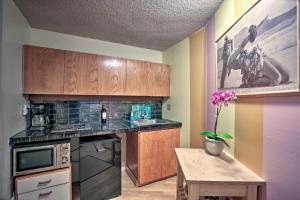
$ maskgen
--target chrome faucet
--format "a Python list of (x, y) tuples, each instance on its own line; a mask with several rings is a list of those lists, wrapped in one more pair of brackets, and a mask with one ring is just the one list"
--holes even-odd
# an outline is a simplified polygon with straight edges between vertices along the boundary
[(143, 119), (145, 118), (146, 114), (145, 113), (141, 113), (140, 118)]

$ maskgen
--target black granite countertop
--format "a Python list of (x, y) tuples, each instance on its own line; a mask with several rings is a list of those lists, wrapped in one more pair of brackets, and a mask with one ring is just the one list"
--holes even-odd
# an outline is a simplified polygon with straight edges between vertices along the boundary
[(71, 130), (69, 129), (56, 132), (54, 130), (46, 131), (36, 131), (34, 132), (27, 129), (20, 132), (10, 138), (10, 145), (25, 144), (30, 143), (50, 141), (69, 139), (75, 137), (84, 137), (102, 135), (129, 132), (140, 131), (155, 130), (175, 128), (179, 128), (183, 125), (179, 122), (164, 119), (160, 121), (160, 123), (153, 124), (151, 125), (137, 126), (133, 124), (126, 120), (118, 119), (111, 119), (113, 120), (108, 120), (105, 126), (99, 123), (89, 124), (86, 129), (77, 129)]

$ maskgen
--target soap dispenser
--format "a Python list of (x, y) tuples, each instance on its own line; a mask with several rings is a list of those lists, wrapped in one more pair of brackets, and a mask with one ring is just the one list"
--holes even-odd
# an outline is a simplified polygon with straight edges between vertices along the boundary
[(130, 123), (133, 123), (134, 119), (133, 112), (131, 109), (130, 118)]

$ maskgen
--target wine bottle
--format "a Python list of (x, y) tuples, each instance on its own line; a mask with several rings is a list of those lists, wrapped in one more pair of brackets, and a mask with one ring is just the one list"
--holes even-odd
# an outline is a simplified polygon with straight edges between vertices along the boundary
[(101, 122), (102, 124), (106, 124), (107, 117), (107, 113), (105, 108), (103, 104), (102, 106), (101, 113)]

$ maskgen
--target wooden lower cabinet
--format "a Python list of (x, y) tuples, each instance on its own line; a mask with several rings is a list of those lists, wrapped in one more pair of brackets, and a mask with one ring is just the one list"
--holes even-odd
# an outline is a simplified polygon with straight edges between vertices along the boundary
[(128, 133), (126, 141), (127, 141), (126, 150), (127, 157), (126, 158), (126, 169), (129, 175), (138, 187), (139, 186), (143, 185), (175, 175), (176, 175), (176, 169), (177, 164), (176, 161), (175, 148), (179, 147), (180, 141), (180, 129), (176, 128), (177, 129), (170, 129), (153, 131), (143, 132)]
[(156, 180), (162, 178), (161, 168), (162, 164), (162, 160), (161, 153), (163, 145), (162, 144), (162, 132), (142, 132), (138, 134), (139, 140), (139, 160), (138, 164), (139, 170), (139, 183), (142, 184)]
[(126, 134), (126, 167), (129, 168), (134, 177), (138, 177), (138, 134), (135, 132), (131, 132)]
[(169, 131), (165, 131), (164, 134), (164, 138), (162, 141), (162, 147), (163, 147), (160, 153), (161, 153), (162, 159), (162, 167), (161, 165), (162, 173), (162, 177), (167, 177), (176, 174), (177, 170), (177, 161), (175, 153), (175, 148), (178, 148), (180, 145), (179, 133), (179, 129), (172, 129)]

